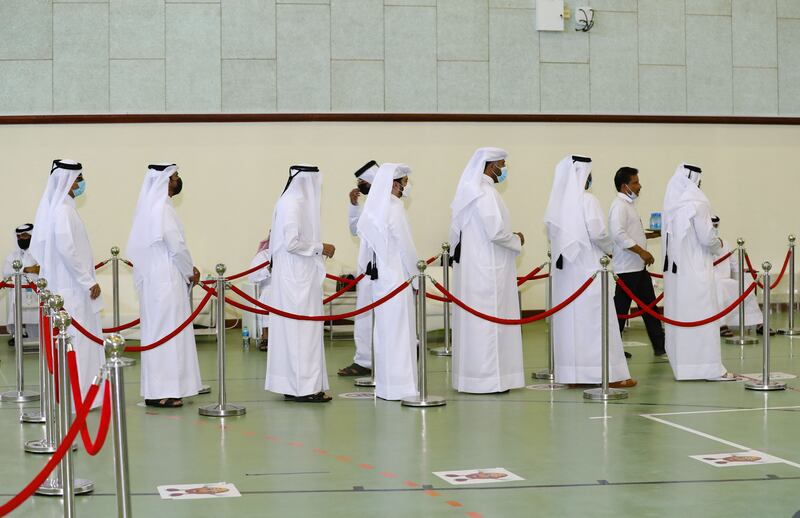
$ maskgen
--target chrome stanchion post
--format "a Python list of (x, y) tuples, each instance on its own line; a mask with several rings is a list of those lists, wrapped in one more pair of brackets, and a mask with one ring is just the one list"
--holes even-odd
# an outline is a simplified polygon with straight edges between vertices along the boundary
[[(451, 341), (451, 325), (450, 304), (449, 300), (445, 300), (443, 303), (444, 347), (431, 349), (430, 353), (439, 356), (452, 356)], [(450, 291), (450, 284), (449, 280), (450, 268), (450, 244), (446, 242), (442, 244), (442, 253), (441, 258), (443, 269), (443, 284), (446, 290)]]
[[(254, 314), (255, 329), (256, 327), (254, 337), (258, 346), (263, 336), (262, 323), (262, 317), (259, 313)], [(260, 286), (260, 282), (254, 282), (254, 297), (256, 300), (260, 300), (261, 293)]]
[(104, 345), (108, 359), (105, 366), (110, 378), (112, 409), (115, 477), (118, 514), (118, 518), (127, 518), (132, 517), (128, 461), (127, 434), (124, 383), (124, 367), (135, 364), (135, 360), (121, 356), (125, 346), (125, 340), (120, 334), (111, 334), (104, 340)]
[[(67, 334), (67, 329), (71, 324), (71, 318), (66, 311), (61, 310), (55, 315), (53, 323), (59, 330), (57, 351), (59, 404), (57, 408), (58, 412), (57, 425), (57, 436), (60, 442), (64, 441), (72, 422), (72, 400), (69, 372), (67, 365), (67, 350), (71, 347), (70, 340)], [(52, 489), (52, 492), (43, 491), (44, 485), (39, 487), (38, 494), (63, 495), (64, 511), (64, 517), (73, 517), (75, 513), (74, 495), (88, 493), (94, 490), (94, 485), (92, 481), (83, 479), (76, 479), (74, 475), (72, 452), (73, 448), (68, 448), (59, 467), (61, 487)]]
[[(46, 422), (47, 413), (45, 408), (47, 400), (46, 396), (47, 392), (46, 387), (48, 371), (45, 358), (44, 339), (44, 328), (40, 318), (39, 327), (39, 382), (40, 402), (39, 409), (23, 412), (20, 417), (20, 422), (27, 423), (36, 423), (41, 424)], [(47, 285), (47, 281), (40, 277), (35, 283), (37, 288), (39, 315), (43, 314), (45, 302), (50, 295), (46, 289)], [(28, 441), (25, 446), (25, 450), (29, 452), (28, 443), (39, 441)]]
[(763, 285), (764, 323), (762, 369), (762, 376), (761, 380), (748, 381), (744, 385), (746, 390), (767, 391), (786, 390), (786, 383), (770, 381), (770, 332), (769, 334), (771, 315), (770, 301), (771, 291), (771, 278), (770, 271), (772, 266), (770, 262), (765, 262), (762, 264), (763, 274)]
[[(46, 363), (47, 346), (52, 352), (52, 341), (46, 343), (47, 332), (43, 331), (46, 327), (42, 324), (40, 332), (40, 354), (45, 360), (41, 389), (41, 397), (44, 420), (43, 438), (26, 442), (23, 449), (29, 453), (54, 453), (57, 448), (55, 436), (55, 401), (54, 378), (50, 373)], [(49, 322), (52, 295), (49, 290), (41, 289), (39, 293), (40, 306), (44, 315), (43, 324)]]
[[(724, 339), (725, 343), (743, 346), (746, 345), (758, 343), (758, 339), (747, 335), (745, 329), (745, 305), (743, 301), (738, 308), (739, 326), (738, 335)], [(738, 266), (739, 296), (741, 297), (745, 290), (744, 268), (745, 258), (744, 238), (737, 238), (737, 255), (739, 264)]]
[(218, 372), (218, 403), (201, 407), (198, 410), (200, 415), (212, 417), (219, 417), (240, 416), (246, 414), (246, 407), (227, 403), (225, 371), (226, 351), (225, 306), (225, 299), (226, 285), (227, 281), (224, 276), (226, 269), (225, 264), (217, 264), (216, 269), (217, 313), (216, 324), (218, 351), (217, 349)]
[(370, 344), (371, 358), (371, 372), (370, 376), (357, 378), (353, 381), (355, 386), (364, 387), (376, 387), (375, 382), (376, 378), (375, 374), (376, 370), (375, 347), (375, 335), (374, 331), (375, 327), (375, 314), (374, 309), (371, 312), (371, 340)]
[[(548, 323), (548, 346), (547, 350), (548, 360), (548, 369), (537, 371), (533, 373), (533, 378), (551, 381), (548, 386), (552, 389), (564, 388), (565, 385), (555, 383), (555, 379), (554, 372), (555, 368), (554, 363), (554, 344), (555, 346), (554, 335), (553, 317), (552, 315), (546, 319)], [(552, 264), (551, 252), (548, 251), (548, 273), (547, 282), (546, 305), (548, 311), (553, 308)], [(546, 385), (540, 385), (543, 387)]]
[(795, 246), (796, 236), (790, 234), (788, 237), (789, 243), (790, 262), (789, 265), (789, 298), (788, 321), (787, 328), (777, 330), (777, 333), (788, 336), (795, 336), (800, 335), (800, 329), (795, 329), (794, 326), (795, 300)]
[(426, 281), (425, 270), (427, 266), (425, 260), (420, 260), (417, 264), (419, 273), (417, 277), (418, 281), (417, 304), (417, 326), (419, 338), (418, 343), (418, 379), (419, 395), (402, 399), (401, 405), (412, 407), (429, 407), (442, 406), (446, 404), (446, 400), (442, 397), (438, 396), (428, 395), (427, 390), (427, 367), (426, 362), (427, 356), (426, 352), (427, 348), (426, 301)]
[(26, 391), (24, 388), (24, 371), (23, 356), (24, 352), (23, 335), (23, 322), (22, 313), (23, 309), (22, 296), (22, 286), (23, 278), (22, 271), (23, 265), (20, 260), (14, 260), (12, 264), (14, 271), (12, 277), (14, 284), (14, 323), (15, 327), (14, 332), (16, 369), (16, 390), (5, 392), (0, 395), (0, 401), (5, 402), (24, 403), (39, 400), (39, 394), (32, 391)]
[(601, 358), (601, 387), (585, 390), (583, 394), (584, 399), (595, 401), (603, 401), (623, 399), (628, 397), (628, 392), (624, 390), (609, 388), (609, 278), (609, 274), (608, 265), (611, 263), (609, 257), (604, 255), (600, 260), (601, 268), (600, 272), (601, 290), (601, 341), (602, 345)]
[[(53, 453), (57, 450), (59, 434), (58, 407), (56, 399), (58, 369), (56, 353), (53, 349), (53, 338), (47, 345), (53, 352), (53, 374), (48, 376), (47, 405), (48, 410), (45, 431), (45, 436), (42, 447), (48, 447), (40, 453)], [(50, 496), (59, 496), (63, 494), (60, 470), (55, 468), (49, 476), (36, 491), (36, 494)], [(59, 295), (51, 294), (45, 306), (45, 310), (47, 314), (50, 330), (53, 328), (55, 314), (63, 308), (63, 298)], [(73, 443), (73, 451), (77, 448)]]
[(113, 307), (112, 305), (113, 313), (113, 326), (117, 328), (120, 324), (120, 306), (119, 283), (119, 264), (120, 260), (119, 256), (120, 250), (118, 246), (113, 246), (110, 250), (111, 254), (112, 270), (112, 295)]

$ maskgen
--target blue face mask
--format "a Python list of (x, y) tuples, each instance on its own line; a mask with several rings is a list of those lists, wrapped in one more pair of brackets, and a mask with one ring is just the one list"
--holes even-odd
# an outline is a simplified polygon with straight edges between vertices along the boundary
[(503, 166), (500, 170), (500, 174), (497, 178), (497, 183), (501, 183), (506, 180), (506, 179), (508, 175), (508, 168), (507, 166)]
[(76, 198), (84, 194), (85, 190), (86, 184), (85, 180), (82, 180), (78, 181), (78, 187), (72, 191), (75, 198)]

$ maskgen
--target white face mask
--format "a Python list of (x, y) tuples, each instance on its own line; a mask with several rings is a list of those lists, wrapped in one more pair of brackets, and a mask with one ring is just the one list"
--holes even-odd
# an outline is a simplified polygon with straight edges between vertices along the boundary
[(627, 190), (628, 188), (628, 193), (624, 193), (631, 201), (635, 201), (638, 197), (639, 196), (635, 193), (626, 185)]
[(406, 198), (408, 198), (410, 193), (412, 189), (412, 186), (410, 180), (409, 180), (403, 188), (401, 195), (401, 197)]

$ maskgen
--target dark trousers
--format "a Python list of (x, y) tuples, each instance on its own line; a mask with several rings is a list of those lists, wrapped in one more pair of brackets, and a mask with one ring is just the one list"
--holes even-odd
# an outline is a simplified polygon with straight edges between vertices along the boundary
[[(648, 305), (656, 299), (651, 279), (646, 269), (638, 272), (624, 273), (618, 274), (618, 277), (629, 287), (631, 292), (643, 302)], [(659, 353), (664, 352), (664, 331), (661, 322), (657, 319), (646, 313), (642, 315), (648, 336), (652, 344), (654, 352)], [(633, 300), (622, 290), (620, 286), (616, 286), (614, 298), (615, 308), (618, 315), (628, 314)], [(624, 330), (625, 320), (619, 318), (620, 333)]]

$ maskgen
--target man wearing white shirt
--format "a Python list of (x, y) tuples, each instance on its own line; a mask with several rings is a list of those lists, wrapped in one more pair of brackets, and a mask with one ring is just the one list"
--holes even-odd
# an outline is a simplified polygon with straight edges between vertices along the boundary
[[(623, 167), (616, 172), (614, 179), (616, 189), (618, 193), (611, 206), (609, 214), (609, 231), (613, 239), (613, 270), (618, 276), (643, 303), (650, 304), (656, 299), (651, 279), (645, 268), (654, 263), (654, 257), (646, 250), (646, 239), (658, 237), (658, 232), (645, 233), (640, 217), (635, 206), (641, 187), (637, 168)], [(642, 316), (655, 356), (662, 356), (666, 354), (664, 346), (664, 330), (660, 321), (645, 312)], [(627, 314), (631, 306), (631, 298), (617, 285), (614, 300), (617, 315)], [(624, 329), (625, 320), (619, 319), (620, 332)]]

